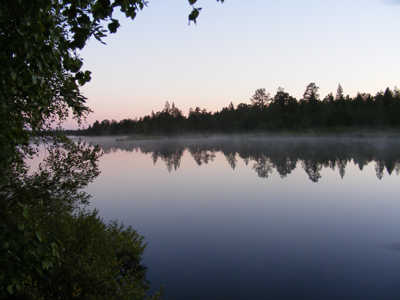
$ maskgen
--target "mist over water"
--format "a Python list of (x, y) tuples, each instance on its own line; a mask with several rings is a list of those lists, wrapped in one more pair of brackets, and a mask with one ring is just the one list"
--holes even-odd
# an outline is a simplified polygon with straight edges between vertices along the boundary
[(399, 197), (400, 139), (379, 137), (372, 138), (276, 137), (220, 137), (127, 141), (117, 141), (113, 138), (94, 138), (88, 140), (100, 145), (105, 153), (100, 161), (101, 175), (87, 189), (92, 194), (91, 207), (98, 209), (105, 220), (117, 219), (136, 228), (148, 243), (143, 262), (148, 268), (148, 278), (154, 288), (165, 285), (165, 299), (396, 299), (400, 293), (400, 204)]
[(330, 137), (286, 137), (215, 136), (199, 138), (175, 138), (155, 140), (128, 140), (105, 137), (96, 138), (90, 141), (99, 144), (105, 154), (114, 153), (120, 150), (128, 152), (139, 152), (150, 156), (155, 165), (159, 160), (165, 164), (169, 172), (179, 169), (184, 152), (187, 151), (198, 165), (212, 163), (217, 153), (223, 154), (231, 168), (235, 169), (240, 159), (257, 173), (258, 177), (267, 178), (273, 171), (278, 172), (281, 178), (288, 176), (296, 168), (303, 168), (311, 181), (316, 182), (321, 178), (320, 171), (324, 168), (336, 169), (342, 179), (345, 175), (347, 166), (351, 162), (361, 170), (370, 163), (374, 164), (377, 178), (382, 180), (385, 170), (390, 176), (393, 172), (398, 175), (400, 171), (400, 139), (383, 137), (368, 138)]

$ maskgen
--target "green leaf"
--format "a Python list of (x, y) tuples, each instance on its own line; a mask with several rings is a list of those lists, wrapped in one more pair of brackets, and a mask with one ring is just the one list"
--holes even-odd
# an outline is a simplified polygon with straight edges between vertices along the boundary
[(198, 1), (196, 0), (188, 0), (190, 5), (192, 5), (196, 3)]
[(35, 234), (36, 232), (36, 236), (40, 242), (41, 242), (43, 238), (40, 232), (41, 231), (36, 231)]
[(25, 230), (24, 229), (24, 224), (18, 224), (18, 229), (21, 231)]
[(189, 17), (189, 25), (191, 20), (192, 21), (196, 24), (197, 16), (198, 18), (201, 8), (194, 8), (191, 13), (190, 12), (188, 19)]
[(91, 75), (91, 71), (87, 71), (89, 70), (85, 71), (84, 76), (85, 83), (90, 81), (91, 80), (91, 76), (89, 75)]
[(13, 294), (13, 286), (12, 285), (8, 285), (7, 290), (9, 293), (9, 294)]
[(50, 269), (48, 268), (52, 267), (52, 262), (50, 261), (43, 261), (42, 264), (42, 268), (45, 269)]
[(117, 32), (117, 28), (121, 27), (120, 26), (120, 25), (118, 21), (119, 20), (112, 19), (112, 22), (108, 24), (108, 28), (110, 32), (111, 33), (115, 33)]
[(29, 211), (28, 207), (23, 207), (23, 213), (22, 214), (25, 219), (29, 218), (28, 217), (28, 211)]
[(14, 81), (16, 78), (16, 74), (12, 69), (11, 71), (11, 77)]
[(41, 276), (42, 274), (42, 270), (39, 265), (36, 265), (36, 270)]
[(71, 65), (71, 69), (70, 67), (71, 72), (75, 73), (79, 71), (83, 64), (83, 63), (80, 59), (76, 59), (75, 61), (74, 59)]
[(37, 82), (37, 76), (36, 75), (32, 75), (32, 80), (35, 85)]

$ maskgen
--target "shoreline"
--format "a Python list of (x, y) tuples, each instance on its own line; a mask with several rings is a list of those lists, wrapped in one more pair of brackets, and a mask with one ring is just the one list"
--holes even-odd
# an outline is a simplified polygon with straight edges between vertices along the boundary
[(337, 128), (333, 130), (313, 130), (297, 132), (295, 131), (277, 131), (243, 132), (221, 133), (188, 133), (164, 135), (160, 134), (153, 134), (155, 135), (147, 134), (119, 135), (79, 135), (65, 134), (69, 137), (90, 137), (94, 138), (109, 137), (115, 137), (116, 141), (122, 142), (127, 141), (154, 140), (162, 140), (167, 139), (171, 140), (176, 139), (193, 139), (216, 138), (220, 137), (227, 138), (359, 138), (363, 139), (374, 138), (387, 138), (392, 139), (400, 138), (400, 129), (386, 129), (380, 130), (362, 129), (352, 130), (340, 128)]

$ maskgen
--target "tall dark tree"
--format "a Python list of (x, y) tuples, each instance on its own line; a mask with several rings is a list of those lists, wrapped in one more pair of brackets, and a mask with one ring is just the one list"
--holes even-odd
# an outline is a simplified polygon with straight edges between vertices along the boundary
[(262, 110), (267, 106), (270, 100), (270, 94), (266, 92), (265, 88), (261, 88), (256, 90), (254, 95), (250, 98), (251, 104), (255, 107), (257, 107), (261, 109)]
[(335, 98), (336, 101), (344, 100), (344, 96), (343, 89), (340, 83), (339, 84), (337, 90), (337, 92)]
[(319, 100), (319, 96), (318, 91), (319, 87), (317, 87), (315, 83), (310, 83), (306, 88), (306, 89), (303, 95), (303, 100), (309, 103), (311, 103)]
[(302, 122), (304, 127), (309, 128), (318, 127), (322, 125), (322, 117), (321, 108), (318, 91), (319, 87), (317, 87), (315, 83), (310, 83), (306, 88), (305, 92), (304, 92), (302, 101), (301, 106), (303, 115), (302, 118)]

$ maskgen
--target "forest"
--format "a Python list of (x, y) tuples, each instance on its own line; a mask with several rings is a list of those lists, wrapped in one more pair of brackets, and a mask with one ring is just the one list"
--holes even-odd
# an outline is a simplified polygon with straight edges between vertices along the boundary
[(273, 97), (263, 88), (256, 90), (249, 103), (240, 103), (235, 107), (232, 102), (227, 106), (216, 112), (211, 112), (199, 107), (190, 108), (187, 118), (172, 102), (172, 105), (167, 101), (163, 110), (137, 119), (110, 120), (96, 121), (86, 129), (65, 132), (66, 134), (87, 135), (134, 135), (138, 134), (153, 135), (174, 135), (198, 133), (230, 133), (287, 131), (292, 132), (306, 132), (312, 130), (318, 130), (333, 131), (339, 129), (383, 129), (398, 128), (400, 124), (400, 91), (396, 87), (392, 90), (388, 88), (373, 95), (359, 92), (355, 97), (345, 96), (341, 85), (339, 84), (336, 94), (330, 93), (321, 100), (316, 83), (310, 83), (306, 88), (302, 99), (297, 99), (286, 92), (283, 88), (279, 88)]

